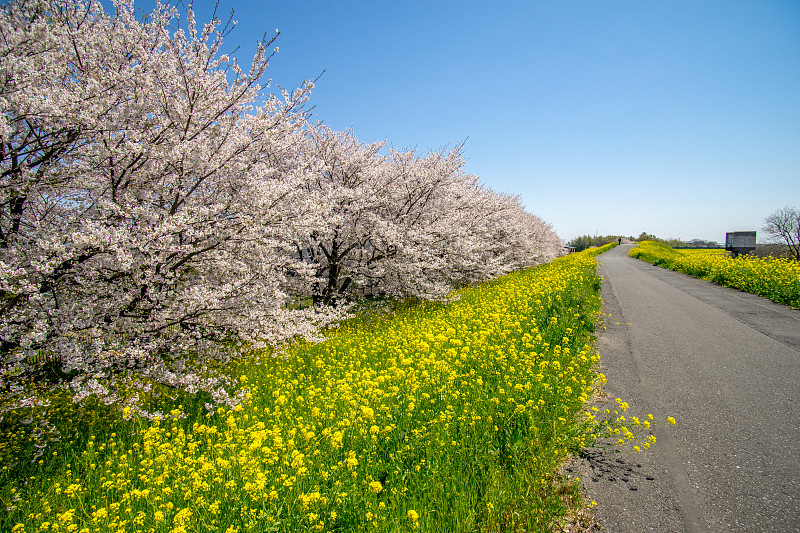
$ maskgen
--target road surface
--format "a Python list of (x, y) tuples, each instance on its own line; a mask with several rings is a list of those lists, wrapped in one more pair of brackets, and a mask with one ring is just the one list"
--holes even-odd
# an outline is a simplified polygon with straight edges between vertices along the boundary
[(617, 453), (611, 450), (590, 451), (571, 471), (581, 476), (589, 498), (597, 502), (595, 515), (608, 532), (800, 532), (800, 312), (757, 297), (653, 266), (626, 256), (631, 245), (620, 246), (598, 257), (603, 278), (602, 296), (606, 315), (597, 343), (610, 404), (617, 396), (629, 403), (631, 415), (652, 413), (660, 420), (672, 415), (678, 422), (676, 426), (661, 425), (656, 428), (657, 443), (649, 450), (638, 453)]

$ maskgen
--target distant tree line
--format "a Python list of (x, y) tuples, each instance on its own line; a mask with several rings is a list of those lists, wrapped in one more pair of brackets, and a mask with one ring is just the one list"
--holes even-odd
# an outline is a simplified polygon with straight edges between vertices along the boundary
[(717, 242), (698, 239), (693, 239), (686, 241), (674, 238), (663, 239), (643, 231), (638, 237), (619, 235), (607, 235), (603, 236), (595, 235), (583, 235), (575, 238), (568, 242), (568, 246), (573, 247), (577, 252), (593, 247), (598, 247), (620, 239), (624, 239), (634, 242), (649, 241), (660, 242), (674, 248), (718, 248), (722, 246)]
[(669, 239), (667, 240), (661, 241), (673, 248), (722, 248), (721, 244), (715, 241), (710, 241), (699, 239), (692, 239), (688, 241), (685, 241), (677, 239)]
[(575, 251), (579, 252), (592, 247), (599, 247), (617, 240), (621, 237), (617, 235), (598, 236), (584, 235), (575, 238), (568, 242), (568, 246), (575, 248)]

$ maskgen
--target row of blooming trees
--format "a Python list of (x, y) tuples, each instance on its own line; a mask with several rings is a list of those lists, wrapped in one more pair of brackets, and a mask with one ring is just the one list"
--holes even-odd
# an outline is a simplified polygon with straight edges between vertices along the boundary
[[(80, 398), (91, 393), (116, 402), (121, 388), (136, 390), (155, 382), (189, 391), (208, 390), (219, 401), (227, 400), (224, 379), (204, 370), (205, 365), (231, 355), (219, 349), (223, 339), (272, 344), (297, 336), (313, 338), (318, 329), (342, 317), (344, 302), (365, 287), (384, 294), (442, 300), (458, 285), (485, 279), (555, 257), (562, 242), (542, 220), (525, 212), (518, 199), (480, 186), (475, 178), (464, 173), (460, 149), (424, 154), (387, 150), (382, 143), (362, 143), (352, 134), (309, 123), (306, 108), (311, 82), (276, 98), (261, 86), (271, 55), (271, 41), (261, 42), (248, 68), (222, 53), (222, 40), (230, 27), (217, 20), (198, 28), (189, 9), (182, 21), (176, 8), (160, 6), (146, 17), (137, 17), (132, 1), (116, 1), (111, 15), (96, 0), (16, 0), (3, 5), (0, 17), (0, 353), (2, 357), (2, 389), (8, 405), (20, 405), (27, 380), (68, 384)], [(314, 307), (298, 310), (286, 303), (297, 297), (313, 297)]]

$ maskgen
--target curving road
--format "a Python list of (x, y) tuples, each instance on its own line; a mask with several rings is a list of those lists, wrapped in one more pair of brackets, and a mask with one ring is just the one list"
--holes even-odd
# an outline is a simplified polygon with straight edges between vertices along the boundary
[(630, 404), (631, 415), (653, 413), (663, 420), (670, 414), (678, 420), (677, 426), (658, 426), (654, 432), (659, 442), (643, 453), (617, 453), (612, 450), (590, 451), (570, 470), (580, 475), (590, 498), (598, 503), (594, 513), (607, 531), (623, 533), (648, 532), (800, 532), (800, 312), (757, 297), (653, 266), (626, 256), (631, 246), (622, 245), (598, 257), (604, 282), (602, 293), (606, 315), (598, 341), (602, 370), (609, 379), (605, 389), (612, 399), (619, 396)]

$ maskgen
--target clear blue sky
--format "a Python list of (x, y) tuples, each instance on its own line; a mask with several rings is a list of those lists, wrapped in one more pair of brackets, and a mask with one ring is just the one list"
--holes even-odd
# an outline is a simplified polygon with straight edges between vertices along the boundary
[[(261, 34), (279, 29), (279, 53), (271, 63), (270, 74), (276, 84), (292, 89), (325, 71), (311, 97), (315, 117), (338, 131), (351, 127), (362, 141), (385, 139), (399, 149), (435, 150), (465, 141), (466, 170), (497, 191), (518, 194), (529, 211), (549, 221), (565, 241), (585, 233), (639, 235), (643, 230), (661, 237), (699, 238), (723, 241), (725, 231), (759, 229), (764, 217), (786, 204), (800, 208), (800, 5), (799, 1), (613, 1), (362, 1), (288, 1), (220, 0), (220, 12), (227, 15), (233, 8), (238, 25), (226, 42), (225, 51), (240, 45), (239, 59), (247, 63)], [(198, 21), (208, 20), (210, 1), (195, 1)], [(149, 10), (150, 1), (135, 4)]]

